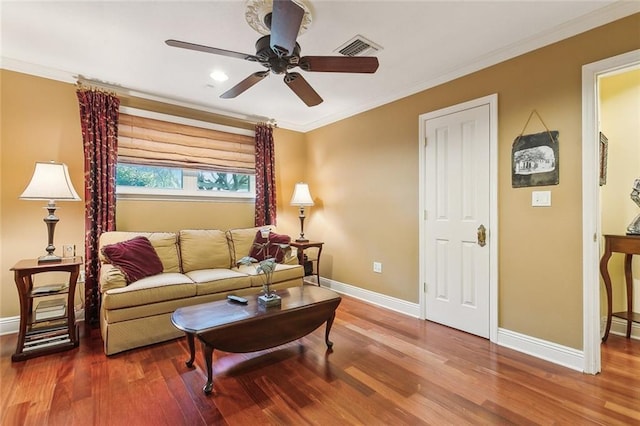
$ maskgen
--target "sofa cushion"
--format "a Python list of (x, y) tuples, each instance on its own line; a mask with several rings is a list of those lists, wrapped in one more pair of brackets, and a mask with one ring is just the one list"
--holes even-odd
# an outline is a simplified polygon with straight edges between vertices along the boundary
[(127, 285), (126, 278), (123, 272), (114, 265), (106, 263), (100, 264), (99, 279), (99, 289), (101, 293), (103, 293), (111, 289), (116, 288), (126, 287)]
[(226, 233), (231, 254), (231, 263), (234, 267), (240, 259), (249, 255), (257, 232), (264, 228), (268, 228), (271, 232), (276, 232), (274, 225), (268, 225), (263, 227), (258, 227), (234, 229), (228, 230)]
[(236, 270), (226, 269), (206, 269), (202, 270), (197, 270), (185, 274), (196, 283), (196, 295), (211, 294), (251, 287), (251, 278), (245, 274)]
[[(163, 272), (181, 272), (177, 244), (177, 236), (175, 233), (163, 232), (137, 232), (115, 231), (102, 233), (99, 240), (99, 247), (131, 239), (137, 236), (144, 236), (149, 239), (163, 265)], [(100, 261), (107, 262), (100, 249)]]
[(259, 261), (271, 258), (275, 258), (277, 263), (282, 263), (286, 254), (284, 248), (288, 247), (291, 239), (288, 235), (283, 235), (272, 232), (268, 232), (267, 237), (264, 237), (262, 231), (258, 231), (255, 236), (249, 255), (251, 257)]
[(220, 230), (183, 230), (179, 232), (179, 243), (182, 262), (182, 272), (187, 273), (195, 270), (206, 269), (229, 268), (231, 265), (231, 257), (227, 240), (225, 233)]
[(190, 278), (183, 274), (177, 273), (164, 273), (141, 279), (125, 287), (112, 289), (103, 293), (102, 302), (105, 309), (117, 309), (135, 306), (139, 306), (172, 300), (192, 297), (196, 295), (196, 285)]
[(127, 283), (130, 283), (150, 276), (159, 274), (163, 272), (163, 266), (155, 250), (148, 239), (142, 235), (131, 239), (102, 247), (102, 252), (105, 257), (110, 263), (118, 268), (124, 273)]

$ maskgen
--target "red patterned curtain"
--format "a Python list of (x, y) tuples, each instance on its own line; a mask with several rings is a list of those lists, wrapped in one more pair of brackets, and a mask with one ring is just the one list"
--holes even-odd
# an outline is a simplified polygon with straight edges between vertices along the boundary
[(103, 232), (115, 230), (116, 199), (115, 194), (115, 169), (117, 161), (117, 135), (120, 100), (115, 95), (98, 90), (79, 88), (77, 94), (79, 103), (84, 152), (84, 160), (85, 186), (84, 190), (85, 208), (85, 323), (91, 327), (99, 324), (100, 295), (98, 285), (99, 264), (98, 239)]
[(255, 142), (256, 158), (255, 165), (256, 187), (255, 216), (255, 226), (276, 225), (276, 194), (275, 171), (275, 156), (274, 151), (273, 128), (265, 124), (257, 124), (255, 130)]

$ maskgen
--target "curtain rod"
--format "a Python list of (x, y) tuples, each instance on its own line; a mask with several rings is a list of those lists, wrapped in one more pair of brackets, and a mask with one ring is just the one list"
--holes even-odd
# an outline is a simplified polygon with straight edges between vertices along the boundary
[(104, 82), (87, 78), (80, 75), (76, 77), (78, 86), (86, 86), (113, 92), (117, 95), (149, 101), (164, 103), (169, 105), (191, 109), (216, 115), (224, 118), (238, 121), (253, 125), (264, 123), (277, 128), (277, 121), (273, 118), (255, 115), (249, 116), (242, 114), (237, 114), (227, 111), (214, 109), (204, 105), (184, 100), (164, 96), (148, 92), (123, 87), (119, 85)]

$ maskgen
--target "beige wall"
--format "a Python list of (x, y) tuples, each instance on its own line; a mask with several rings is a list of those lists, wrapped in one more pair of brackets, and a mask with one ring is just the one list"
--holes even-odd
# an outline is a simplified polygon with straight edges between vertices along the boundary
[[(305, 228), (307, 237), (325, 241), (321, 274), (325, 277), (412, 302), (418, 302), (418, 115), (493, 93), (499, 94), (499, 326), (573, 348), (582, 348), (581, 203), (581, 67), (585, 64), (639, 48), (640, 14), (614, 23), (342, 121), (323, 127), (305, 135), (280, 129), (276, 131), (276, 163), (279, 230), (296, 236), (298, 229), (297, 209), (288, 205), (294, 182), (308, 180), (316, 204), (309, 212)], [(16, 199), (31, 174), (32, 163), (44, 156), (69, 163), (75, 185), (81, 185), (81, 149), (74, 86), (2, 71), (2, 183), (1, 187), (2, 229), (2, 299), (0, 317), (17, 315), (17, 299), (9, 268), (17, 259), (37, 255), (45, 238), (42, 211)], [(553, 192), (553, 207), (533, 209), (530, 205), (532, 188), (511, 189), (510, 148), (533, 108), (537, 110), (551, 129), (560, 131), (560, 185), (545, 188)], [(80, 202), (60, 212), (61, 223), (55, 239), (59, 244), (81, 238), (82, 218)], [(130, 208), (118, 220), (132, 227), (145, 223), (139, 209)], [(181, 212), (202, 223), (210, 213), (196, 213), (187, 208)], [(371, 270), (373, 260), (383, 262), (383, 274), (374, 274)], [(543, 129), (535, 122), (526, 130), (533, 133)], [(167, 225), (172, 229), (182, 227), (183, 223)], [(230, 213), (229, 222), (239, 221)]]
[[(629, 72), (603, 77), (599, 83), (601, 130), (609, 140), (608, 157), (607, 184), (601, 187), (601, 219), (603, 234), (625, 234), (626, 228), (640, 211), (636, 205), (629, 197), (634, 179), (640, 178), (640, 68)], [(626, 310), (626, 293), (624, 289), (623, 254), (614, 254), (609, 262), (609, 269), (612, 279), (614, 312)], [(640, 277), (640, 260), (636, 257), (633, 262), (635, 278)], [(601, 291), (601, 310), (606, 313), (606, 295)], [(635, 311), (640, 309), (637, 305)]]
[[(416, 303), (419, 299), (418, 194), (418, 118), (421, 114), (494, 93), (498, 94), (499, 154), (499, 326), (511, 330), (574, 348), (582, 348), (581, 134), (581, 67), (585, 64), (640, 48), (640, 15), (635, 15), (406, 98), (311, 132), (307, 135), (309, 180), (321, 203), (309, 220), (309, 235), (326, 241), (324, 255), (330, 260), (321, 273), (329, 278)], [(550, 128), (560, 132), (560, 185), (543, 188), (552, 191), (553, 206), (549, 208), (531, 208), (531, 188), (511, 188), (510, 160), (512, 144), (533, 109), (537, 110)], [(543, 126), (533, 119), (526, 131), (532, 133), (543, 130)], [(383, 274), (374, 274), (371, 268), (374, 260), (383, 262)]]
[[(23, 201), (18, 198), (28, 183), (33, 173), (35, 162), (52, 160), (68, 164), (71, 179), (78, 194), (84, 199), (83, 188), (83, 157), (78, 105), (74, 85), (36, 78), (4, 70), (0, 72), (1, 102), (0, 106), (1, 186), (0, 222), (2, 232), (0, 236), (0, 318), (19, 315), (19, 303), (16, 288), (10, 268), (20, 259), (37, 257), (45, 254), (47, 243), (47, 230), (44, 222), (46, 201)], [(78, 252), (82, 253), (84, 229), (83, 222), (84, 202), (58, 202), (59, 208), (56, 213), (60, 220), (55, 229), (55, 243), (60, 254), (63, 244), (76, 244)], [(43, 274), (35, 277), (38, 284), (54, 281), (68, 275)]]

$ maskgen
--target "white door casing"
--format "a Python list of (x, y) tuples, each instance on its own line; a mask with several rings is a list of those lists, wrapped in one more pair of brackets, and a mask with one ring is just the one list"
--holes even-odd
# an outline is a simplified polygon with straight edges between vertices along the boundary
[(583, 343), (584, 373), (595, 374), (601, 371), (601, 356), (600, 349), (601, 341), (600, 318), (599, 244), (599, 238), (601, 234), (599, 184), (599, 146), (598, 142), (599, 122), (599, 107), (598, 78), (602, 75), (640, 66), (640, 50), (636, 50), (582, 66), (582, 185), (583, 259)]
[[(497, 337), (497, 201), (496, 193), (497, 181), (497, 95), (486, 97), (420, 116), (421, 150), (421, 171), (420, 175), (421, 209), (420, 249), (421, 265), (420, 277), (422, 285), (420, 301), (424, 318), (481, 336), (495, 341)], [(479, 227), (486, 229), (486, 246), (479, 245)]]

